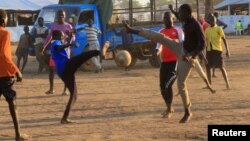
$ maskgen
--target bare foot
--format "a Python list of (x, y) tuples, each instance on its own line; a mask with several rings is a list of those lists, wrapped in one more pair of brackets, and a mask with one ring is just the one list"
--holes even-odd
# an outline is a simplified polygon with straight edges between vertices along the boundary
[(30, 136), (26, 134), (22, 134), (18, 137), (16, 137), (16, 141), (27, 141), (31, 139), (31, 136)]
[(102, 49), (102, 56), (105, 57), (107, 51), (110, 45), (110, 42), (108, 41), (107, 40), (104, 44), (103, 48)]
[(62, 119), (61, 122), (61, 124), (68, 124), (75, 123), (75, 122), (68, 119)]
[(212, 94), (216, 93), (216, 90), (212, 89), (214, 88), (209, 87), (209, 89)]
[(63, 92), (62, 95), (64, 96), (69, 94), (67, 92)]
[(50, 94), (54, 94), (54, 91), (52, 90), (50, 90), (44, 93), (49, 95)]
[(168, 111), (167, 110), (162, 113), (162, 118), (168, 118), (168, 119), (172, 117), (174, 113), (174, 112), (173, 108), (172, 110)]
[(192, 116), (192, 114), (190, 113), (185, 113), (183, 117), (180, 121), (179, 123), (185, 123), (189, 122)]

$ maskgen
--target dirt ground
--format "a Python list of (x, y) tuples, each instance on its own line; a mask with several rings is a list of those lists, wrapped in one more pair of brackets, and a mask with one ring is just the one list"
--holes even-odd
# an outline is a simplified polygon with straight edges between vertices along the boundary
[[(57, 77), (55, 81), (55, 94), (51, 95), (44, 94), (48, 89), (48, 77), (46, 73), (36, 75), (37, 68), (37, 64), (34, 57), (30, 57), (26, 70), (24, 72), (24, 82), (15, 84), (18, 93), (17, 102), (21, 128), (23, 132), (32, 135), (33, 141), (151, 141), (155, 140), (160, 141), (206, 140), (207, 140), (207, 126), (211, 124), (250, 124), (250, 104), (249, 89), (250, 76), (249, 72), (250, 66), (250, 51), (249, 36), (244, 36), (240, 37), (230, 36), (228, 38), (231, 55), (231, 59), (225, 59), (227, 72), (233, 89), (227, 90), (220, 71), (216, 69), (217, 77), (212, 80), (217, 93), (212, 95), (207, 89), (201, 89), (206, 85), (194, 70), (188, 82), (188, 86), (191, 99), (193, 116), (191, 121), (186, 124), (178, 124), (183, 115), (183, 109), (180, 96), (175, 96), (174, 101), (175, 115), (170, 119), (165, 119), (161, 118), (161, 112), (166, 109), (159, 90), (159, 69), (152, 68), (147, 61), (141, 61), (137, 63), (135, 68), (128, 72), (116, 66), (114, 61), (109, 60), (102, 62), (105, 68), (105, 72), (100, 74), (78, 71), (76, 75), (78, 90), (78, 99), (70, 114), (70, 118), (76, 121), (76, 124), (66, 125), (61, 125), (60, 122), (65, 106), (69, 97), (60, 95), (63, 89), (62, 81)], [(13, 126), (8, 109), (7, 104), (3, 97), (0, 102), (0, 141), (10, 141), (14, 140), (14, 133)]]

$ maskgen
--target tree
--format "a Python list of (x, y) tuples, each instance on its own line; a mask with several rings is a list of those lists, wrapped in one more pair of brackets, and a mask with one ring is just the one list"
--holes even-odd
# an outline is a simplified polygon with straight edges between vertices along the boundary
[[(129, 8), (129, 0), (117, 0), (118, 4), (119, 7), (122, 8)], [(142, 7), (141, 2), (140, 4), (139, 0), (132, 0), (133, 4), (133, 8), (135, 8)]]
[(205, 0), (205, 13), (206, 15), (210, 13), (213, 13), (214, 11), (214, 6), (213, 8), (214, 4), (214, 0)]

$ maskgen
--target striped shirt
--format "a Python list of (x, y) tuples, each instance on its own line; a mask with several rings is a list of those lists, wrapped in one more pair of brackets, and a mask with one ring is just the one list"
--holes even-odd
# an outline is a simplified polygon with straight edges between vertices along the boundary
[(99, 45), (98, 38), (98, 34), (102, 34), (100, 33), (102, 32), (95, 27), (91, 27), (87, 26), (85, 27), (87, 38), (87, 40), (89, 44), (94, 44), (98, 43)]

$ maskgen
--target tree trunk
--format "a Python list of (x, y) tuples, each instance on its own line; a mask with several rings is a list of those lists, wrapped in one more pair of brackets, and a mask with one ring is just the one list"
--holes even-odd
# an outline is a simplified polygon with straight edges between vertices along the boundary
[(206, 15), (210, 13), (213, 13), (214, 11), (214, 0), (205, 0), (205, 13)]

